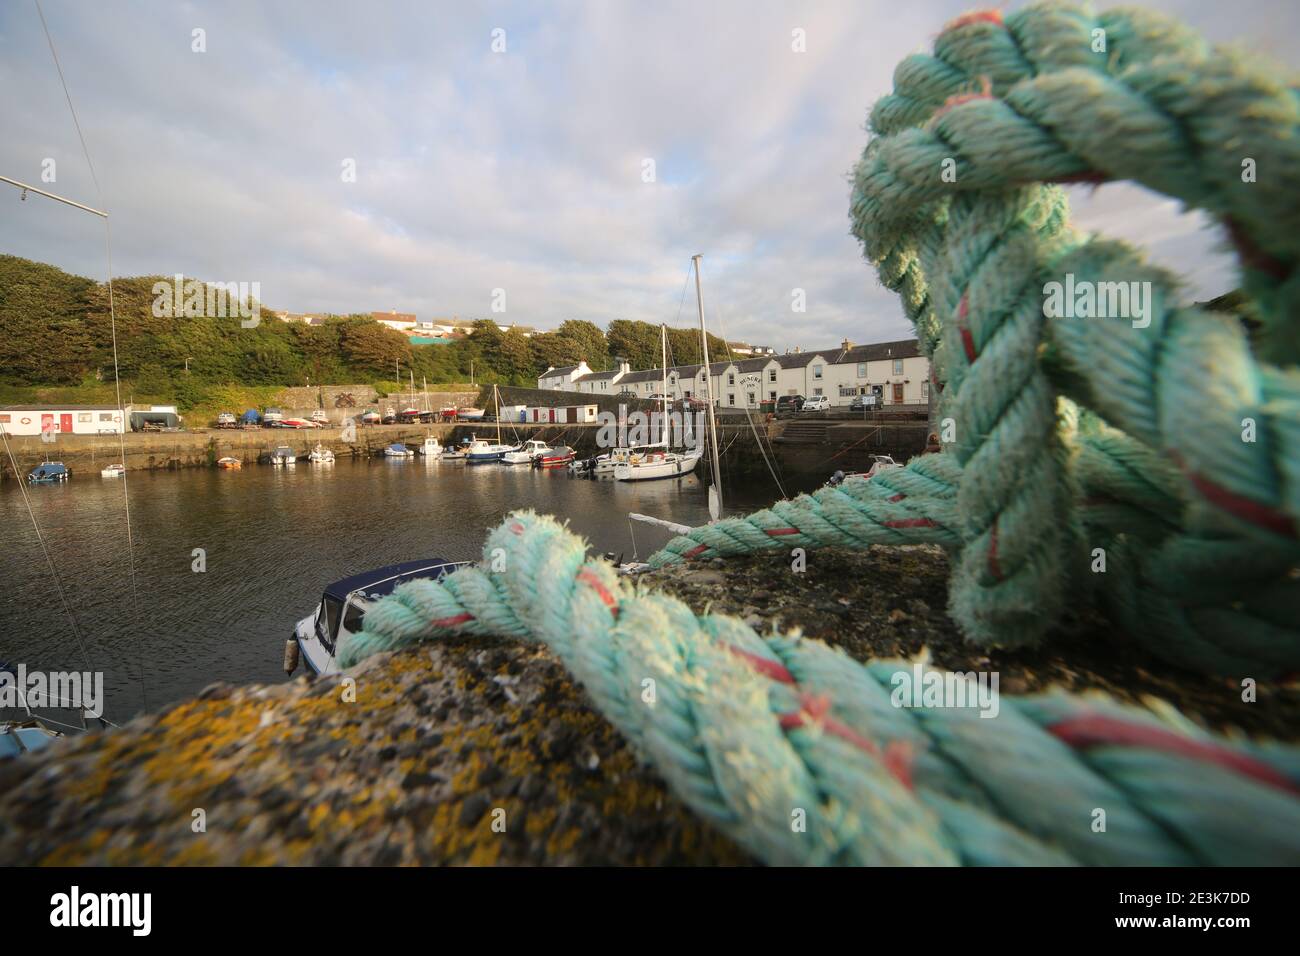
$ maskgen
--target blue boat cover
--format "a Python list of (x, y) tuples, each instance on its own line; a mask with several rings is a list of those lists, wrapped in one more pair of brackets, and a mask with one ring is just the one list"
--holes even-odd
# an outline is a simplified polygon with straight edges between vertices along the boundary
[(450, 562), (440, 558), (402, 562), (347, 577), (328, 585), (325, 590), (325, 595), (343, 601), (351, 592), (360, 591), (373, 596), (389, 595), (397, 585), (413, 579), (424, 578), (436, 579), (459, 566), (457, 562)]
[(260, 421), (260, 416), (256, 409), (249, 409), (242, 416), (241, 420), (246, 423), (255, 423)]

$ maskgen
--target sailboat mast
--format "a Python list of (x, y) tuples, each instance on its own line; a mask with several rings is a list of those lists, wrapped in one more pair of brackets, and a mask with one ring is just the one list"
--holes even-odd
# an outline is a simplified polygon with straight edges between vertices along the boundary
[(700, 324), (702, 356), (704, 367), (708, 405), (707, 409), (714, 489), (716, 490), (719, 516), (722, 510), (722, 489), (719, 456), (719, 446), (714, 415), (714, 399), (703, 308), (700, 269), (701, 255), (697, 254), (692, 257), (695, 270), (695, 281), (697, 292), (697, 302)]
[(662, 416), (663, 424), (663, 439), (666, 450), (668, 448), (669, 442), (668, 409), (666, 361), (666, 323), (661, 325), (661, 347), (662, 351), (661, 364), (661, 373), (662, 377), (661, 396), (663, 408)]

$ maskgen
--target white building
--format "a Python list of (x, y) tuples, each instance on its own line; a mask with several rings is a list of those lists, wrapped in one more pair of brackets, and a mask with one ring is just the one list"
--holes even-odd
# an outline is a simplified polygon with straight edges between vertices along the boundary
[(55, 434), (118, 434), (123, 432), (124, 420), (122, 410), (111, 406), (12, 405), (0, 408), (0, 426), (7, 434), (15, 436), (35, 436), (47, 432)]
[[(710, 384), (718, 408), (757, 408), (762, 402), (788, 395), (829, 396), (832, 406), (848, 406), (855, 396), (875, 394), (882, 405), (926, 405), (929, 400), (929, 360), (920, 354), (916, 340), (905, 340), (853, 347), (846, 339), (839, 348), (795, 352), (778, 356), (759, 356), (736, 361), (711, 363), (707, 374), (712, 382), (706, 384), (706, 372), (701, 364), (668, 368), (667, 395), (670, 400), (705, 399)], [(538, 388), (616, 395), (627, 390), (643, 400), (658, 396), (664, 389), (661, 369), (631, 371), (624, 362), (617, 371), (601, 373), (581, 372), (582, 365), (548, 370), (538, 380)]]
[(585, 360), (575, 365), (558, 368), (550, 367), (538, 378), (538, 389), (573, 391), (577, 390), (573, 384), (576, 378), (592, 374), (592, 370), (587, 365)]

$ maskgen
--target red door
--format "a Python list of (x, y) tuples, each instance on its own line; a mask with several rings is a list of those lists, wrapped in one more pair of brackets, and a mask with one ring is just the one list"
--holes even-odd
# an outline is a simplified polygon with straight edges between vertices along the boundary
[(549, 409), (549, 421), (554, 423), (556, 419), (555, 417), (556, 413), (554, 408)]
[(893, 403), (902, 403), (904, 400), (904, 386), (901, 384), (893, 384), (893, 397), (892, 399)]
[(73, 432), (73, 420), (71, 414), (61, 414), (61, 431), (70, 434)]

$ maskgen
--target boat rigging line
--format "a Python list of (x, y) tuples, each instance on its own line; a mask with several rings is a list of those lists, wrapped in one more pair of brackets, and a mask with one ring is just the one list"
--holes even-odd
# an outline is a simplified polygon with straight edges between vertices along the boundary
[[(106, 279), (109, 300), (116, 403), (120, 417), (119, 446), (124, 468), (122, 482), (132, 605), (143, 709), (148, 709), (143, 652), (139, 632), (140, 617), (126, 466), (125, 432), (130, 422), (122, 402), (112, 270), (112, 239), (109, 213), (15, 181), (4, 177), (4, 181), (24, 189), (24, 197), (29, 190), (96, 215), (103, 219), (105, 227)], [(39, 0), (33, 0), (69, 109), (95, 189), (97, 205), (104, 206), (102, 190), (48, 25)], [(24, 488), (24, 498), (44, 551), (45, 545)], [(46, 549), (46, 556), (58, 582), (58, 575)], [(73, 616), (73, 626), (80, 642), (80, 633)], [(71, 611), (64, 596), (64, 604), (71, 618)]]

